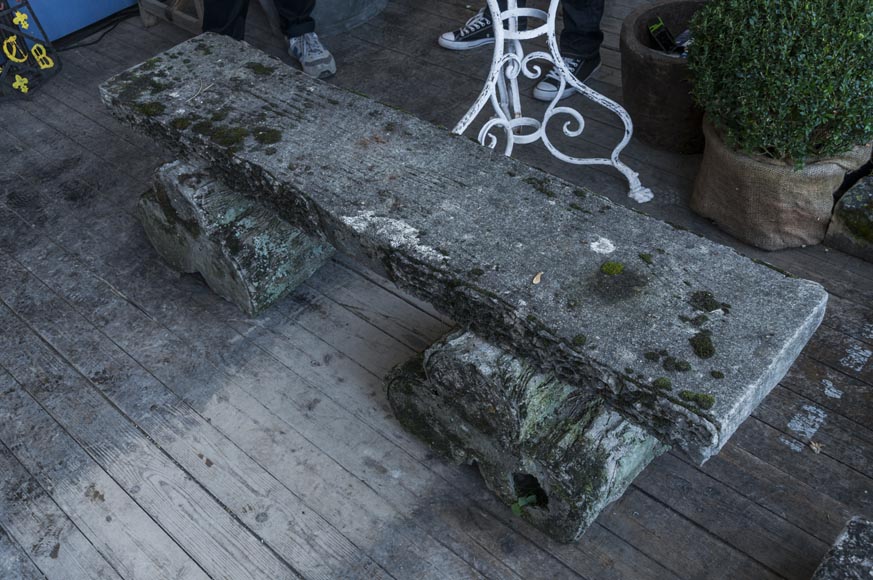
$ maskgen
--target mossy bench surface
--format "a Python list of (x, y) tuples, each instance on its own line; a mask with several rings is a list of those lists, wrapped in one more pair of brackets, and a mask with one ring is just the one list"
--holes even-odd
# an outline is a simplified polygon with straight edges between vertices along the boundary
[(819, 285), (787, 276), (746, 259), (734, 251), (625, 208), (403, 112), (305, 76), (244, 43), (206, 34), (184, 43), (106, 82), (101, 89), (104, 100), (118, 117), (188, 155), (207, 159), (230, 185), (271, 205), (283, 218), (388, 275), (396, 283), (469, 327), (571, 384), (601, 392), (615, 408), (701, 461), (714, 454), (788, 369), (822, 318), (827, 295)]

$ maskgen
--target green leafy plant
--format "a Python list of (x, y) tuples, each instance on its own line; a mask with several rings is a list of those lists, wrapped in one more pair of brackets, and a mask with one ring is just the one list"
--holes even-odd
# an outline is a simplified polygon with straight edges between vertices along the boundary
[(748, 153), (792, 161), (800, 168), (809, 157), (842, 153), (873, 139), (873, 1), (864, 0), (711, 0), (697, 13), (691, 23), (694, 41), (689, 52), (688, 63), (693, 83), (693, 95), (728, 145)]
[(536, 505), (538, 501), (537, 496), (532, 494), (524, 497), (519, 497), (516, 502), (511, 505), (511, 510), (517, 517), (522, 515), (523, 508), (529, 505)]

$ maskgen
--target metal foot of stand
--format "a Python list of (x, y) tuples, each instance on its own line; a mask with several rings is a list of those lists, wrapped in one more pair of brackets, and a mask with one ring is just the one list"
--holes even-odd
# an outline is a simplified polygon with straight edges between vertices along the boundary
[[(491, 103), (495, 116), (485, 123), (478, 135), (478, 142), (493, 149), (497, 147), (498, 137), (492, 131), (502, 129), (506, 140), (504, 153), (510, 156), (515, 144), (526, 144), (541, 141), (553, 156), (565, 162), (578, 165), (610, 165), (623, 174), (629, 183), (629, 197), (642, 204), (653, 199), (653, 192), (641, 184), (638, 174), (620, 160), (619, 155), (630, 140), (633, 130), (632, 120), (626, 110), (617, 103), (590, 88), (574, 77), (566, 67), (560, 53), (555, 33), (556, 12), (560, 0), (551, 0), (548, 12), (532, 8), (519, 8), (516, 0), (508, 0), (507, 10), (500, 11), (496, 0), (487, 0), (494, 25), (495, 46), (491, 69), (487, 80), (475, 103), (453, 129), (455, 134), (463, 134), (487, 103)], [(571, 119), (564, 122), (562, 128), (564, 135), (574, 137), (581, 135), (585, 127), (585, 120), (580, 112), (570, 106), (558, 106), (559, 99), (568, 84), (590, 100), (610, 110), (620, 118), (624, 126), (624, 136), (612, 151), (610, 158), (579, 158), (562, 153), (549, 139), (546, 129), (552, 117), (558, 115), (568, 115)], [(555, 97), (550, 103), (541, 120), (522, 114), (518, 83), (519, 74), (531, 79), (540, 77), (543, 69), (533, 61), (545, 61), (554, 65), (560, 73), (560, 85)], [(544, 35), (547, 39), (549, 52), (537, 51), (525, 55), (520, 42)], [(529, 22), (538, 20), (543, 23), (526, 31), (518, 31), (518, 20), (525, 16)]]

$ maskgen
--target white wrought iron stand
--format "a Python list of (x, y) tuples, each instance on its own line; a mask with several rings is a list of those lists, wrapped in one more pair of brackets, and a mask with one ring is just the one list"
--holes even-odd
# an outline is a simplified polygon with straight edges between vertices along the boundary
[[(478, 139), (480, 143), (493, 149), (497, 147), (498, 137), (491, 132), (496, 128), (503, 130), (506, 140), (504, 154), (510, 156), (515, 144), (527, 144), (541, 140), (553, 156), (568, 163), (579, 165), (611, 165), (624, 175), (629, 183), (629, 197), (640, 203), (650, 201), (653, 197), (651, 190), (641, 185), (638, 174), (620, 160), (619, 155), (630, 140), (633, 130), (632, 120), (624, 108), (577, 80), (566, 67), (560, 55), (555, 33), (556, 14), (559, 0), (551, 0), (548, 13), (534, 8), (519, 8), (516, 0), (508, 0), (506, 10), (500, 11), (496, 0), (487, 0), (494, 25), (495, 46), (491, 69), (483, 89), (473, 105), (453, 129), (455, 134), (462, 134), (490, 100), (495, 116), (487, 121), (479, 132)], [(581, 113), (572, 107), (557, 105), (567, 83), (591, 100), (615, 113), (624, 125), (624, 137), (613, 150), (609, 158), (579, 158), (564, 154), (550, 141), (546, 129), (551, 118), (564, 113), (572, 118), (563, 124), (563, 133), (570, 137), (578, 137), (584, 131), (585, 121)], [(542, 72), (541, 67), (532, 61), (551, 62), (561, 73), (560, 85), (555, 98), (550, 103), (541, 120), (522, 114), (517, 77), (522, 74), (531, 79), (538, 78)], [(543, 35), (547, 37), (549, 52), (537, 51), (525, 55), (520, 41), (536, 38)], [(519, 17), (542, 21), (541, 25), (525, 31), (518, 31)]]

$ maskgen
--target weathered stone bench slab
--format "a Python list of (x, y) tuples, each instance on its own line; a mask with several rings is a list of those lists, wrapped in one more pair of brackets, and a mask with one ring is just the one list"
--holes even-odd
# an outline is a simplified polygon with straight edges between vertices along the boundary
[(268, 204), (283, 218), (389, 276), (394, 282), (483, 336), (582, 390), (600, 392), (617, 410), (702, 462), (715, 453), (781, 378), (822, 319), (827, 295), (819, 285), (790, 277), (751, 262), (734, 251), (625, 208), (410, 115), (300, 74), (245, 44), (213, 35), (200, 35), (104, 83), (101, 96), (118, 117), (189, 156), (205, 158), (235, 188)]
[(138, 208), (139, 218), (150, 241), (164, 260), (181, 272), (199, 272), (215, 292), (238, 306), (249, 315), (256, 314), (308, 279), (335, 252), (331, 246), (305, 234), (259, 204), (244, 197), (210, 176), (201, 163), (172, 162), (156, 170), (154, 187), (142, 196)]
[(873, 522), (856, 516), (850, 520), (833, 545), (814, 574), (812, 580), (870, 580), (873, 576)]
[(560, 542), (576, 541), (608, 503), (618, 498), (648, 463), (665, 449), (653, 436), (609, 409), (599, 395), (572, 387), (530, 368), (526, 363), (468, 332), (455, 331), (429, 348), (424, 354), (395, 369), (386, 380), (389, 402), (402, 425), (455, 463), (476, 463), (489, 488), (519, 515)]

